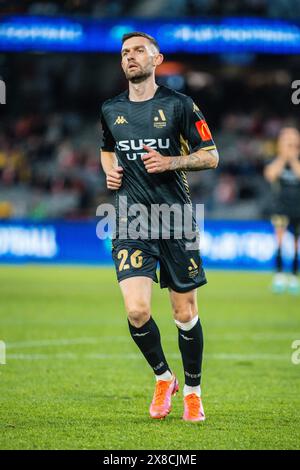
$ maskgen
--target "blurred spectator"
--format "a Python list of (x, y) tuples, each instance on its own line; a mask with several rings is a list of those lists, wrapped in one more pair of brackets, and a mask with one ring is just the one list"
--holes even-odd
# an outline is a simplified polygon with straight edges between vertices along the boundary
[(224, 173), (220, 178), (217, 185), (215, 189), (214, 193), (215, 203), (225, 205), (230, 205), (236, 202), (237, 194), (237, 189), (236, 180), (233, 175)]
[(220, 0), (162, 0), (158, 1), (148, 0), (45, 0), (47, 1), (35, 0), (0, 0), (0, 13), (25, 13), (35, 15), (53, 15), (58, 14), (87, 15), (97, 17), (121, 17), (125, 16), (166, 17), (201, 16), (250, 15), (278, 18), (294, 19), (300, 16), (300, 4), (298, 0), (232, 0), (228, 1)]

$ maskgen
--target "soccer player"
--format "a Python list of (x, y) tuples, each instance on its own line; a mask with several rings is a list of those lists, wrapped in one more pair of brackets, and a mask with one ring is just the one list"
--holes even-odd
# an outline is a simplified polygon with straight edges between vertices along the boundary
[[(274, 192), (274, 200), (275, 204), (273, 214), (272, 221), (275, 228), (277, 243), (276, 268), (272, 286), (275, 293), (283, 293), (287, 286), (291, 294), (300, 294), (300, 289), (298, 276), (298, 246), (300, 231), (300, 163), (299, 159), (300, 155), (300, 133), (295, 127), (286, 127), (281, 130), (278, 140), (278, 156), (265, 168), (265, 178), (272, 184)], [(283, 238), (289, 226), (294, 236), (294, 257), (292, 265), (292, 274), (287, 285), (287, 279), (283, 271), (282, 248)]]
[[(121, 64), (129, 84), (129, 90), (105, 102), (102, 106), (101, 118), (103, 131), (103, 142), (101, 154), (102, 166), (106, 175), (108, 189), (116, 191), (117, 204), (122, 196), (126, 196), (128, 205), (141, 204), (148, 208), (152, 205), (162, 204), (182, 206), (191, 204), (185, 172), (217, 168), (218, 154), (207, 124), (199, 109), (190, 97), (155, 83), (155, 70), (163, 61), (157, 41), (145, 33), (133, 32), (122, 36)], [(127, 313), (130, 334), (155, 374), (156, 384), (150, 411), (151, 418), (165, 418), (171, 410), (171, 398), (178, 390), (178, 382), (167, 361), (162, 347), (159, 329), (151, 313), (151, 294), (153, 281), (157, 283), (156, 268), (160, 263), (160, 287), (168, 287), (174, 319), (178, 330), (178, 339), (185, 376), (183, 419), (187, 421), (201, 421), (205, 419), (200, 388), (203, 346), (203, 334), (198, 312), (196, 295), (198, 287), (206, 283), (198, 248), (187, 250), (187, 238), (152, 239), (123, 239), (117, 230), (113, 243), (113, 257)], [(131, 217), (121, 217), (117, 210), (117, 218), (129, 223)]]

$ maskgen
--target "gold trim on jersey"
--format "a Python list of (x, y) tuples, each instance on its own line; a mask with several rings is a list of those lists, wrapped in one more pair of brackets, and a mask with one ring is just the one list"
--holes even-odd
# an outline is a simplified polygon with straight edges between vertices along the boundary
[(197, 106), (195, 102), (193, 102), (193, 112), (195, 112), (198, 116), (198, 112), (200, 112), (200, 110), (198, 106)]
[(180, 139), (181, 151), (181, 155), (189, 155), (189, 149), (188, 140), (184, 139), (184, 138), (180, 133)]
[(199, 150), (203, 150), (207, 151), (216, 149), (216, 146), (214, 145), (212, 146), (204, 147)]
[[(187, 193), (188, 197), (191, 203), (190, 194), (190, 190), (189, 185), (187, 179), (186, 171), (180, 169), (179, 174), (181, 177), (182, 181)], [(188, 140), (184, 139), (182, 135), (180, 134), (181, 154), (182, 155), (189, 155), (189, 149)]]
[(180, 173), (179, 173), (182, 179), (183, 184), (190, 199), (190, 190), (189, 185), (187, 179), (186, 172), (184, 170), (180, 170)]

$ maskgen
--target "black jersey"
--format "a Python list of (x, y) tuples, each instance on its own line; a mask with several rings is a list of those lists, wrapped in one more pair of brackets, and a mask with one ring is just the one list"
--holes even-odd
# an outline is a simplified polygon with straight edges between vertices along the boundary
[(277, 208), (277, 212), (281, 214), (286, 215), (291, 218), (300, 218), (300, 181), (299, 177), (295, 174), (291, 167), (287, 164), (284, 169), (278, 181), (275, 185)]
[(117, 203), (120, 196), (126, 196), (128, 204), (140, 203), (148, 207), (152, 204), (191, 204), (189, 190), (185, 172), (181, 170), (172, 171), (156, 174), (148, 174), (140, 157), (147, 152), (143, 149), (143, 144), (153, 148), (164, 156), (176, 156), (189, 154), (200, 149), (211, 150), (216, 148), (209, 129), (203, 115), (191, 98), (166, 87), (160, 85), (152, 99), (140, 102), (130, 101), (128, 90), (102, 104), (101, 118), (103, 133), (102, 151), (115, 152), (120, 166), (124, 168), (122, 186), (117, 192)]

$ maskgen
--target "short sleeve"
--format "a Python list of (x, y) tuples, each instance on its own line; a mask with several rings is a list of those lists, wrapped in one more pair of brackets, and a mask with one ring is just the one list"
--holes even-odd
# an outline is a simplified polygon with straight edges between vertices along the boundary
[(204, 150), (212, 150), (216, 148), (209, 128), (203, 115), (196, 104), (195, 104), (191, 98), (187, 97), (183, 102), (182, 116), (181, 123), (181, 132), (183, 137), (188, 143), (190, 151), (194, 152), (201, 149)]
[(113, 152), (115, 148), (115, 141), (107, 124), (105, 117), (104, 116), (103, 109), (102, 107), (101, 112), (100, 118), (102, 133), (102, 137), (101, 150), (109, 152)]

